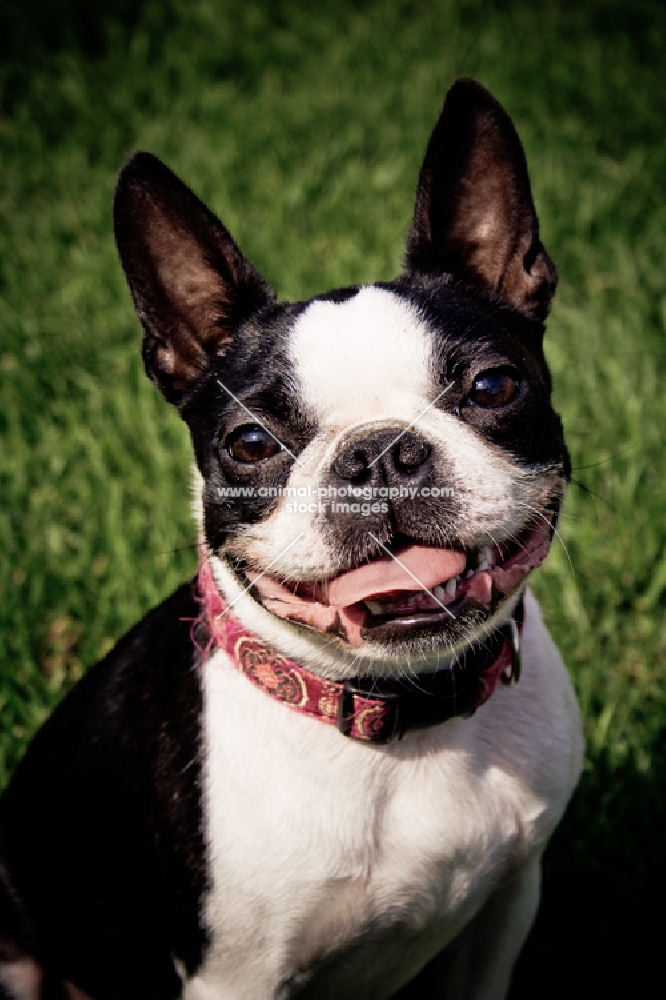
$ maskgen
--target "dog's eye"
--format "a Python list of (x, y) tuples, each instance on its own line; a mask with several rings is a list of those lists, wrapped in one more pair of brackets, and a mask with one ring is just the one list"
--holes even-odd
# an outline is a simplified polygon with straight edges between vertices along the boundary
[(505, 406), (512, 402), (519, 395), (521, 383), (517, 372), (508, 368), (497, 368), (480, 373), (476, 378), (469, 396), (470, 401), (479, 406), (487, 408), (497, 408)]
[(281, 444), (263, 428), (257, 425), (245, 425), (235, 430), (226, 440), (226, 447), (231, 457), (238, 462), (247, 463), (255, 463), (273, 456), (281, 450)]

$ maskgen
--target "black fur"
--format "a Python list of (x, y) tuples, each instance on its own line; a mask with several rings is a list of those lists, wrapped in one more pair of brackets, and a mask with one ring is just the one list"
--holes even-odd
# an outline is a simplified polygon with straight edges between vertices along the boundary
[(200, 610), (187, 583), (137, 625), (77, 685), (35, 737), (0, 803), (0, 931), (2, 936), (64, 980), (72, 980), (97, 1000), (166, 1000), (180, 996), (180, 981), (172, 962), (175, 955), (189, 971), (199, 964), (205, 939), (199, 919), (199, 904), (206, 882), (201, 822), (201, 693), (190, 628)]

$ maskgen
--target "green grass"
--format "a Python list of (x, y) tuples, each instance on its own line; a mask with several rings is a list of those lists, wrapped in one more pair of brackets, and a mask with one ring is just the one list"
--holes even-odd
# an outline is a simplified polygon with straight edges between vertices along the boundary
[(103, 17), (82, 0), (6, 0), (0, 12), (0, 400), (2, 508), (0, 512), (0, 784), (4, 783), (31, 733), (75, 680), (125, 629), (194, 570), (194, 533), (189, 514), (189, 447), (185, 428), (141, 373), (138, 328), (113, 247), (110, 208), (115, 175), (130, 150), (147, 147), (163, 158), (209, 202), (283, 297), (303, 297), (337, 284), (391, 278), (399, 267), (420, 160), (445, 91), (456, 75), (476, 75), (506, 104), (525, 143), (544, 237), (562, 277), (548, 333), (548, 353), (573, 459), (575, 479), (561, 524), (561, 539), (536, 583), (551, 627), (571, 669), (583, 709), (588, 749), (584, 780), (548, 855), (543, 912), (518, 973), (514, 997), (555, 995), (577, 983), (592, 996), (614, 996), (625, 977), (636, 987), (663, 926), (666, 824), (666, 572), (664, 467), (666, 278), (666, 89), (662, 83), (666, 17), (664, 4), (606, 0), (493, 3), (469, 0), (334, 3), (180, 0), (153, 3), (107, 2)]

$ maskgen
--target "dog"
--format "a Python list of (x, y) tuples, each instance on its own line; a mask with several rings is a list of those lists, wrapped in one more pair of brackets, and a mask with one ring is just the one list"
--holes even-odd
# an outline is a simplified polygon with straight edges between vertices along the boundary
[(0, 803), (0, 979), (7, 998), (86, 1000), (271, 1000), (399, 997), (502, 998), (538, 907), (541, 855), (577, 783), (582, 757), (581, 723), (571, 683), (526, 581), (548, 552), (567, 484), (569, 461), (541, 345), (556, 282), (556, 270), (539, 237), (524, 152), (510, 117), (481, 84), (459, 79), (448, 92), (420, 171), (403, 272), (394, 281), (333, 291), (304, 302), (281, 302), (215, 216), (167, 167), (149, 153), (134, 153), (120, 174), (113, 207), (117, 245), (142, 329), (146, 372), (190, 427), (195, 459), (195, 506), (200, 536), (200, 574), (145, 617), (77, 684), (32, 741)]

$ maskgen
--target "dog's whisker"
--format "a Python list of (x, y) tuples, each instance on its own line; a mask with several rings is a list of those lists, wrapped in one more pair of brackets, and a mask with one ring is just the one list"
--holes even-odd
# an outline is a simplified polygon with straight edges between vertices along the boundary
[(579, 481), (572, 476), (570, 479), (570, 484), (580, 490), (585, 495), (594, 500), (598, 500), (607, 506), (610, 511), (616, 512), (616, 508), (610, 500), (593, 490), (585, 484)]
[(538, 509), (528, 503), (521, 501), (517, 501), (518, 505), (530, 510), (536, 514), (546, 523), (553, 532), (564, 552), (568, 562), (573, 579), (576, 579), (576, 573), (567, 545), (557, 527), (548, 516)]
[(216, 617), (218, 621), (227, 614), (230, 610), (244, 595), (248, 593), (257, 582), (261, 578), (267, 574), (269, 569), (291, 549), (303, 536), (306, 532), (302, 532), (294, 539), (265, 567), (263, 571), (259, 573), (251, 583), (247, 586), (231, 601), (227, 605)]

